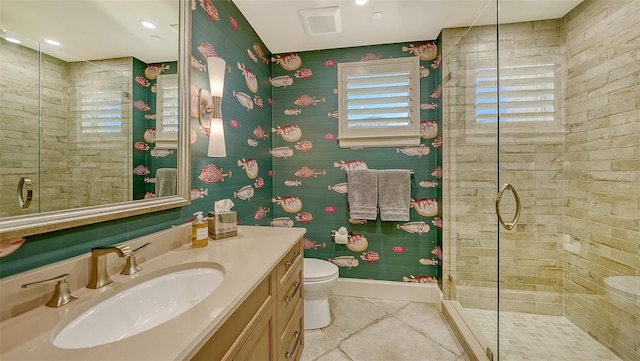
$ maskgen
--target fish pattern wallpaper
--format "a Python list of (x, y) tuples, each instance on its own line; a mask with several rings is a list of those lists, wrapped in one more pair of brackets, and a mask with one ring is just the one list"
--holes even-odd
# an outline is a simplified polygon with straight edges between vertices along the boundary
[[(233, 3), (222, 1), (198, 0), (193, 11), (192, 72), (191, 108), (193, 137), (192, 180), (193, 205), (203, 211), (212, 210), (214, 201), (226, 198), (233, 200), (240, 224), (280, 227), (305, 227), (307, 231), (304, 241), (305, 256), (327, 260), (339, 266), (341, 277), (435, 284), (442, 273), (441, 166), (441, 100), (440, 49), (437, 39), (361, 47), (271, 55)], [(338, 89), (337, 63), (420, 56), (420, 113), (422, 138), (420, 146), (352, 149), (341, 149), (338, 145)], [(349, 218), (348, 190), (346, 172), (353, 169), (412, 169), (410, 220), (406, 222), (367, 221)], [(209, 88), (205, 59), (211, 56), (221, 57), (226, 63), (225, 87), (222, 108), (227, 149), (227, 158), (207, 158), (207, 130), (199, 120), (199, 110), (208, 99), (198, 97)], [(351, 234), (346, 245), (333, 243), (331, 232), (345, 226)]]
[[(280, 227), (305, 227), (307, 231), (304, 241), (305, 256), (327, 260), (339, 266), (341, 277), (433, 284), (438, 282), (442, 271), (441, 168), (441, 102), (440, 47), (436, 39), (401, 43), (285, 54), (271, 54), (232, 2), (201, 0), (193, 3), (191, 118), (192, 122), (192, 208), (206, 212), (213, 209), (213, 202), (222, 199), (232, 199), (240, 224)], [(420, 113), (422, 138), (420, 146), (352, 149), (341, 149), (338, 145), (338, 89), (337, 63), (420, 56)], [(406, 222), (368, 221), (349, 218), (348, 192), (346, 172), (355, 169), (412, 169), (410, 220)], [(205, 60), (212, 56), (224, 58), (226, 67), (222, 107), (227, 153), (225, 158), (207, 158), (208, 130), (201, 117), (208, 101), (209, 82)], [(346, 245), (334, 243), (330, 233), (344, 225), (351, 234)]]
[(155, 174), (158, 168), (177, 168), (177, 155), (174, 149), (163, 149), (155, 147), (156, 92), (157, 76), (161, 74), (177, 74), (177, 61), (155, 64), (147, 64), (133, 57), (132, 107), (133, 117), (133, 148), (132, 152), (133, 168), (133, 200), (155, 198)]
[[(440, 42), (429, 40), (361, 47), (285, 54), (271, 54), (232, 1), (192, 0), (191, 103), (190, 131), (191, 147), (191, 204), (184, 207), (29, 237), (24, 246), (9, 257), (3, 258), (0, 276), (10, 275), (88, 252), (92, 247), (119, 243), (165, 229), (193, 218), (194, 211), (213, 211), (215, 200), (232, 199), (239, 224), (269, 227), (306, 227), (305, 256), (328, 260), (338, 265), (341, 277), (423, 283), (441, 283), (442, 266), (441, 203), (442, 198), (441, 143), (441, 104)], [(370, 59), (424, 55), (421, 59), (421, 146), (355, 149), (340, 149), (337, 142), (337, 66), (339, 62), (366, 61)], [(410, 221), (405, 222), (360, 221), (349, 218), (346, 170), (366, 167), (372, 169), (412, 169)], [(133, 179), (144, 187), (139, 193), (142, 197), (153, 189), (153, 183), (143, 181), (154, 176), (156, 160), (170, 160), (175, 154), (157, 158), (152, 155), (155, 100), (151, 90), (155, 81), (144, 74), (149, 65), (168, 66), (164, 73), (176, 71), (175, 64), (145, 64), (137, 61), (134, 65), (133, 104), (136, 127), (132, 149), (135, 169), (138, 165), (146, 166)], [(210, 101), (205, 94), (210, 90), (207, 65), (208, 56), (225, 59), (225, 86), (221, 105), (226, 141), (226, 158), (207, 157), (209, 134), (204, 114)], [(334, 243), (330, 233), (345, 226), (352, 233), (346, 245)]]
[[(274, 160), (273, 225), (281, 227), (299, 226), (308, 228), (304, 242), (305, 256), (327, 260), (339, 266), (341, 277), (423, 283), (436, 283), (441, 269), (441, 174), (441, 138), (438, 132), (440, 121), (439, 111), (441, 87), (439, 73), (440, 54), (437, 41), (418, 41), (413, 42), (273, 55), (272, 59), (273, 115), (272, 125), (273, 146), (270, 152)], [(338, 146), (338, 80), (337, 63), (364, 61), (401, 57), (420, 56), (420, 111), (422, 141), (419, 146), (343, 149)], [(354, 219), (349, 217), (347, 171), (356, 169), (405, 169), (413, 171), (411, 179), (411, 206), (410, 221), (404, 222)], [(346, 245), (334, 243), (330, 233), (343, 226), (351, 233)]]
[[(234, 204), (231, 210), (237, 211), (238, 224), (270, 226), (271, 213), (273, 162), (269, 151), (271, 147), (271, 85), (268, 80), (271, 75), (270, 53), (246, 20), (232, 2), (222, 1), (199, 0), (192, 2), (192, 18), (193, 24), (191, 54), (191, 145), (192, 149), (191, 174), (191, 210), (204, 212), (213, 211), (215, 201), (230, 199)], [(226, 157), (207, 157), (211, 99), (207, 60), (212, 56), (225, 60), (224, 85), (221, 108), (226, 144)]]

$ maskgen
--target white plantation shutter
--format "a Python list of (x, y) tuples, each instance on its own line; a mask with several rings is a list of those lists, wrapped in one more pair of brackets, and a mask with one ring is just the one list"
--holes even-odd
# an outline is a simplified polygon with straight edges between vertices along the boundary
[(79, 114), (80, 122), (80, 132), (83, 134), (110, 134), (122, 132), (122, 119), (125, 115), (123, 113), (123, 103), (128, 102), (127, 95), (120, 91), (88, 91), (80, 93), (80, 104), (71, 109)]
[[(544, 121), (555, 121), (556, 86), (555, 69), (554, 64), (537, 64), (524, 66), (509, 66), (500, 68), (500, 94), (499, 105), (501, 122)], [(476, 69), (476, 123), (495, 123), (497, 119), (497, 112), (498, 104), (496, 82), (496, 68), (490, 68)]]
[(177, 149), (178, 141), (179, 119), (179, 99), (178, 78), (177, 74), (168, 74), (166, 75), (159, 75), (157, 79), (156, 94), (156, 140), (155, 147), (166, 149)]
[(417, 57), (346, 63), (338, 63), (339, 85), (339, 138), (341, 147), (392, 146), (420, 144), (419, 113), (420, 92), (419, 85), (419, 61)]

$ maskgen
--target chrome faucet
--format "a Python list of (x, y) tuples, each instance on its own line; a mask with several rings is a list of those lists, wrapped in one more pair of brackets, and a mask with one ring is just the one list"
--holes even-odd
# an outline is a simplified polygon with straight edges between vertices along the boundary
[(91, 262), (91, 273), (89, 282), (86, 288), (97, 289), (103, 287), (113, 282), (109, 275), (108, 276), (106, 255), (110, 253), (115, 253), (120, 257), (125, 257), (131, 255), (131, 250), (129, 246), (123, 245), (118, 246), (106, 247), (97, 247), (92, 249)]

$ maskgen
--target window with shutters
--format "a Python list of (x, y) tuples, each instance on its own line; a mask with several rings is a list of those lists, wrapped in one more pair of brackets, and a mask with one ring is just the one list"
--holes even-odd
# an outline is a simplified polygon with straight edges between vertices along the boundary
[(179, 103), (178, 80), (177, 74), (158, 75), (156, 89), (156, 105), (157, 109), (156, 114), (156, 148), (177, 149), (178, 143), (179, 117)]
[(535, 65), (513, 66), (500, 67), (499, 100), (496, 78), (496, 68), (481, 68), (476, 70), (476, 109), (475, 114), (477, 123), (497, 123), (499, 107), (501, 123), (530, 122), (555, 122), (556, 109), (556, 81), (554, 64), (537, 64)]
[(83, 134), (105, 134), (122, 133), (122, 119), (125, 115), (123, 113), (123, 102), (128, 102), (123, 93), (119, 91), (87, 91), (81, 93), (80, 101), (80, 105), (75, 108), (80, 118), (80, 132)]
[(419, 57), (407, 57), (405, 58), (338, 63), (339, 125), (339, 142), (341, 148), (356, 147), (370, 147), (416, 145), (420, 143), (420, 127), (419, 110), (420, 96)]

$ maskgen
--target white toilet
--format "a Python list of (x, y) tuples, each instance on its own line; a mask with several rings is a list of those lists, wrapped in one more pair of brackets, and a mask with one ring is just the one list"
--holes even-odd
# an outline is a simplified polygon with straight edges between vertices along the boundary
[(304, 268), (303, 272), (304, 284), (304, 329), (308, 330), (326, 327), (331, 322), (331, 318), (328, 299), (328, 294), (331, 289), (337, 282), (339, 274), (339, 268), (334, 264), (320, 259), (304, 258)]

